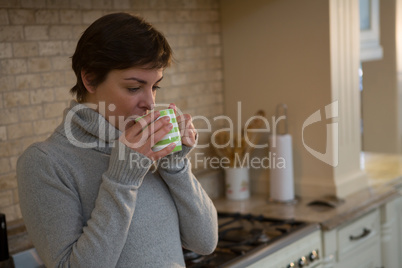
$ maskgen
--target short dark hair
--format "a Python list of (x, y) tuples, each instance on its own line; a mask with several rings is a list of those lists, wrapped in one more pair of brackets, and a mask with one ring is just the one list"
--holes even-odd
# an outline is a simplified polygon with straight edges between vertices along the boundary
[(146, 66), (151, 69), (156, 68), (166, 68), (171, 64), (172, 58), (172, 50), (165, 36), (142, 18), (125, 13), (112, 13), (104, 16), (98, 19), (89, 26), (84, 32), (79, 40), (74, 54), (72, 57), (72, 67), (77, 78), (76, 85), (69, 91), (76, 95), (78, 102), (83, 101), (87, 91), (83, 83), (81, 76), (81, 71), (84, 70), (92, 75), (93, 79), (91, 81), (92, 85), (96, 86), (103, 82), (110, 71), (116, 69), (124, 69), (132, 67), (142, 67)]

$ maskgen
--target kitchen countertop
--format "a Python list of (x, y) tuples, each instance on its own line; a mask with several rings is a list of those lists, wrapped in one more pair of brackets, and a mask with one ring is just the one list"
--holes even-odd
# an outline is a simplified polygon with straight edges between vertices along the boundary
[[(326, 207), (308, 206), (306, 205), (314, 199), (308, 198), (299, 198), (295, 204), (286, 204), (269, 202), (267, 196), (261, 195), (252, 195), (248, 200), (236, 201), (228, 200), (224, 197), (213, 200), (218, 211), (225, 212), (234, 212), (260, 214), (268, 217), (281, 218), (292, 218), (298, 220), (317, 223), (320, 223), (323, 230), (331, 230), (370, 211), (395, 198), (400, 195), (396, 187), (402, 187), (402, 155), (397, 155), (370, 153), (362, 153), (361, 159), (362, 169), (366, 171), (369, 177), (369, 181), (370, 187), (345, 198), (343, 203), (334, 208)], [(24, 224), (22, 220), (8, 222), (9, 246), (10, 254), (14, 254), (27, 249), (32, 248), (32, 244), (27, 234)]]
[(362, 153), (361, 158), (361, 163), (362, 169), (366, 171), (369, 176), (369, 180), (370, 186), (374, 187), (379, 186), (392, 186), (397, 188), (402, 186), (402, 155), (394, 154), (365, 153)]
[(11, 221), (7, 223), (8, 242), (10, 255), (12, 255), (25, 250), (29, 249), (33, 247), (32, 243), (28, 236), (25, 225), (22, 219), (19, 220)]
[(229, 200), (223, 197), (213, 201), (218, 211), (223, 212), (235, 212), (257, 214), (261, 214), (267, 217), (282, 218), (289, 218), (302, 221), (320, 223), (322, 230), (330, 230), (359, 217), (401, 195), (396, 188), (402, 185), (402, 156), (397, 155), (366, 153), (362, 153), (361, 157), (362, 169), (365, 170), (369, 178), (369, 188), (358, 192), (343, 199), (341, 203), (335, 207), (319, 206), (308, 206), (308, 203), (316, 199), (310, 198), (297, 198), (297, 203), (289, 204), (269, 202), (268, 196), (260, 195), (252, 195), (249, 199), (240, 201)]

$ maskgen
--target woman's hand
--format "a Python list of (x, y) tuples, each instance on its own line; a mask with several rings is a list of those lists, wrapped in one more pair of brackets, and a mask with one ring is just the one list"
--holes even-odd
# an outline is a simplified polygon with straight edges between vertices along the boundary
[[(182, 114), (178, 116), (176, 116), (179, 127), (181, 136), (182, 144), (183, 144), (189, 147), (193, 147), (196, 144), (197, 134), (196, 130), (192, 122), (192, 118), (191, 115), (187, 114)], [(174, 110), (176, 115), (176, 107), (174, 103), (169, 104), (169, 109), (173, 109)]]
[(155, 121), (160, 115), (159, 111), (155, 111), (150, 113), (142, 118), (136, 122), (135, 121), (131, 121), (127, 124), (126, 129), (118, 140), (133, 150), (138, 152), (146, 156), (152, 160), (155, 161), (165, 156), (171, 152), (174, 148), (176, 144), (171, 144), (165, 148), (157, 152), (152, 151), (152, 147), (159, 141), (171, 130), (173, 126), (170, 122), (170, 118), (167, 116), (162, 117), (160, 120)]

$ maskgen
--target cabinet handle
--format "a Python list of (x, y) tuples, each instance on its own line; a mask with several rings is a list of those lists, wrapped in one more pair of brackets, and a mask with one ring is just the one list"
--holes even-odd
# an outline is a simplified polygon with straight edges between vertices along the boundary
[(359, 236), (355, 236), (351, 235), (350, 238), (349, 236), (350, 240), (354, 241), (359, 240), (367, 236), (371, 233), (371, 230), (366, 228), (364, 228), (362, 234), (358, 235)]

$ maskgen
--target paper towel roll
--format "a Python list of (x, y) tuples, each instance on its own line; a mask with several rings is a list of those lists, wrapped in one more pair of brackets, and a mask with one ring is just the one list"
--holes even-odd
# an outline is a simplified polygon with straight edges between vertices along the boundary
[(287, 134), (278, 134), (276, 135), (270, 135), (269, 140), (270, 155), (268, 156), (271, 158), (270, 177), (270, 196), (271, 200), (275, 201), (286, 202), (291, 201), (295, 199), (294, 190), (293, 158), (292, 149), (292, 139), (291, 135)]

